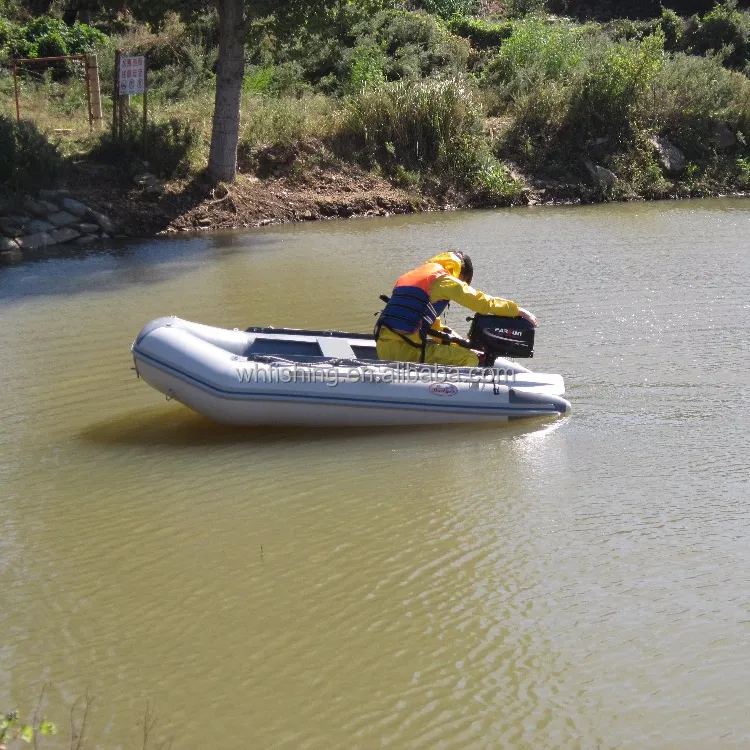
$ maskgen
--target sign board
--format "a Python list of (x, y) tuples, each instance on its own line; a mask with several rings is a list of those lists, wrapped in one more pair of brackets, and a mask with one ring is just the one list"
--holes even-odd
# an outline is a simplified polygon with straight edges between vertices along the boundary
[(145, 91), (145, 75), (146, 65), (144, 56), (121, 56), (119, 63), (119, 95), (143, 94)]

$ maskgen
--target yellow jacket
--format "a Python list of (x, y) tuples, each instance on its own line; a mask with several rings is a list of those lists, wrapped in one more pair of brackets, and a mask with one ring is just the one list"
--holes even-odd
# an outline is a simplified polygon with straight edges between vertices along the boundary
[[(519, 315), (519, 308), (515, 302), (501, 298), (488, 295), (473, 288), (459, 279), (462, 266), (460, 259), (450, 251), (431, 258), (427, 263), (438, 263), (451, 275), (438, 277), (430, 288), (430, 302), (445, 300), (455, 302), (475, 312), (482, 314), (491, 314), (510, 317), (515, 317)], [(402, 341), (402, 337), (386, 328), (382, 328), (379, 337), (379, 341)], [(418, 331), (406, 337), (421, 346), (421, 341)], [(439, 317), (431, 328), (439, 331), (445, 329)]]

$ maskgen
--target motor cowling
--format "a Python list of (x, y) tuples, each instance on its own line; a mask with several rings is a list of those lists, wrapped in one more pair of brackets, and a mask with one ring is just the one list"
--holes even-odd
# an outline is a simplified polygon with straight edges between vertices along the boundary
[(474, 314), (469, 332), (469, 340), (473, 348), (483, 350), (493, 359), (497, 357), (522, 358), (533, 358), (535, 330), (534, 325), (524, 318)]

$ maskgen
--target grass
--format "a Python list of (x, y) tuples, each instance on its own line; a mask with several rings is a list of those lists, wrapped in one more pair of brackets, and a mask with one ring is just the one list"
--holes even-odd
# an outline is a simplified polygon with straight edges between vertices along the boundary
[[(581, 186), (580, 197), (587, 198), (590, 178), (583, 166), (584, 157), (613, 170), (619, 177), (617, 197), (656, 197), (680, 192), (746, 186), (750, 149), (750, 79), (740, 70), (749, 16), (729, 7), (688, 23), (667, 12), (649, 22), (579, 23), (533, 13), (523, 18), (492, 20), (385, 10), (368, 17), (359, 14), (355, 25), (327, 40), (305, 37), (310, 55), (265, 38), (246, 74), (242, 104), (240, 147), (246, 155), (263, 146), (290, 146), (313, 138), (333, 147), (343, 158), (359, 162), (411, 189), (438, 184), (465, 192), (477, 203), (500, 204), (522, 200), (523, 188), (504, 164), (511, 161), (525, 172)], [(189, 150), (189, 171), (198, 172), (206, 163), (210, 138), (216, 52), (208, 32), (189, 27), (172, 16), (158, 35), (137, 24), (99, 48), (105, 128), (110, 125), (114, 48), (148, 53), (153, 66), (149, 116), (158, 124), (177, 119), (197, 135)], [(89, 131), (85, 90), (79, 72), (59, 81), (49, 72), (29, 70), (22, 77), (22, 112), (68, 156), (87, 155), (100, 136)], [(683, 151), (692, 166), (680, 177), (663, 175), (650, 145), (652, 135), (666, 136)], [(0, 69), (0, 113), (14, 116), (12, 81), (6, 70)], [(730, 129), (733, 146), (718, 146), (716, 128)], [(484, 126), (488, 116), (503, 123), (502, 133)], [(713, 50), (731, 38), (732, 49)], [(707, 55), (694, 55), (700, 43)]]

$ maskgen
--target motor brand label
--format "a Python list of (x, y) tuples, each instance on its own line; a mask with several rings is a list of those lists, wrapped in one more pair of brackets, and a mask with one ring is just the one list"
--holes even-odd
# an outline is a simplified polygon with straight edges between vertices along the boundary
[(515, 330), (502, 328), (496, 328), (492, 331), (497, 334), (504, 334), (513, 337), (519, 338), (523, 336), (523, 332), (519, 330)]
[(457, 395), (459, 391), (458, 387), (452, 384), (447, 384), (438, 383), (432, 384), (429, 388), (430, 392), (436, 395), (445, 396), (452, 396)]

